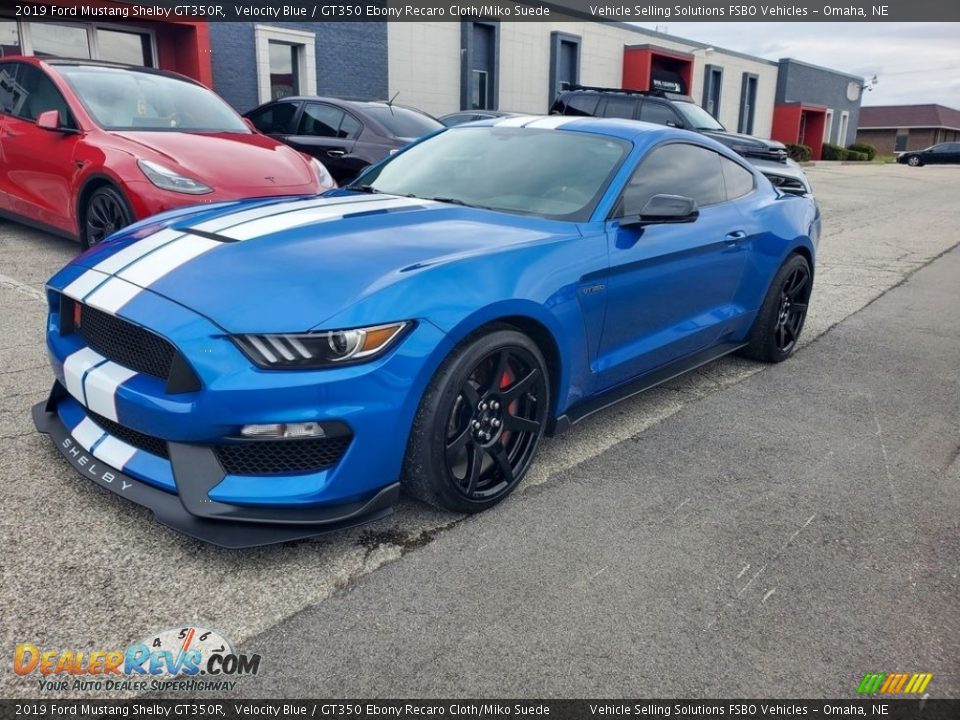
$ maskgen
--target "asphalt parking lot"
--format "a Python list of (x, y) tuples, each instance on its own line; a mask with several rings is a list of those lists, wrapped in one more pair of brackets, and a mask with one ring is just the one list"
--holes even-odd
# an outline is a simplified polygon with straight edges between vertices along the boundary
[[(535, 553), (512, 559), (506, 567), (534, 569), (523, 587), (509, 586), (523, 607), (542, 605), (544, 613), (523, 613), (495, 628), (506, 652), (502, 674), (514, 673), (530, 657), (554, 679), (573, 678), (578, 666), (588, 685), (496, 685), (495, 667), (466, 679), (443, 659), (468, 657), (482, 628), (440, 622), (435, 637), (462, 640), (458, 655), (444, 641), (417, 646), (401, 632), (377, 652), (357, 644), (357, 662), (370, 656), (382, 679), (405, 646), (423, 650), (416, 663), (407, 657), (394, 677), (410, 679), (407, 685), (367, 685), (368, 676), (324, 663), (329, 679), (311, 688), (323, 694), (498, 694), (563, 693), (563, 687), (630, 695), (691, 694), (722, 694), (821, 695), (844, 688), (824, 673), (853, 672), (857, 660), (879, 664), (861, 671), (932, 670), (922, 667), (884, 667), (883, 662), (931, 662), (945, 679), (936, 695), (959, 692), (957, 544), (925, 547), (903, 522), (914, 517), (910, 499), (939, 495), (957, 518), (957, 324), (943, 327), (943, 344), (928, 343), (929, 353), (947, 353), (928, 369), (926, 356), (902, 351), (880, 381), (845, 397), (861, 376), (842, 382), (844, 365), (854, 359), (866, 375), (872, 366), (832, 338), (843, 332), (870, 334), (879, 304), (851, 317), (942, 255), (914, 280), (934, 298), (901, 299), (896, 307), (908, 319), (884, 327), (908, 345), (911, 322), (936, 327), (937, 318), (907, 311), (914, 306), (947, 317), (960, 275), (953, 248), (960, 242), (959, 169), (824, 164), (809, 170), (825, 216), (814, 294), (802, 346), (840, 325), (815, 348), (802, 347), (795, 360), (771, 369), (732, 357), (600, 414), (560, 439), (546, 442), (537, 465), (515, 498), (488, 516), (467, 521), (406, 501), (392, 518), (373, 526), (294, 545), (231, 552), (201, 545), (153, 523), (150, 514), (80, 479), (33, 428), (28, 409), (45, 395), (51, 383), (43, 343), (43, 282), (76, 252), (76, 245), (0, 221), (0, 480), (4, 484), (0, 600), (0, 648), (22, 642), (61, 648), (123, 647), (156, 629), (194, 623), (214, 628), (292, 677), (291, 662), (312, 668), (307, 645), (290, 637), (313, 638), (317, 652), (342, 627), (343, 643), (377, 636), (372, 627), (406, 623), (403, 613), (372, 617), (371, 588), (387, 593), (394, 577), (411, 629), (450, 607), (439, 592), (419, 609), (407, 583), (429, 584), (436, 560), (475, 562), (463, 543), (496, 544), (499, 523), (517, 523), (547, 500), (558, 525), (570, 511), (585, 551), (569, 560), (579, 573), (542, 573)], [(885, 443), (841, 445), (835, 465), (751, 479), (750, 491), (769, 503), (734, 496), (730, 523), (755, 527), (755, 532), (714, 533), (709, 557), (693, 563), (686, 555), (714, 520), (709, 483), (654, 453), (651, 457), (677, 485), (650, 477), (661, 514), (677, 512), (677, 521), (645, 524), (642, 534), (629, 533), (608, 492), (591, 504), (584, 480), (593, 477), (600, 486), (644, 459), (625, 447), (676, 443), (680, 414), (705, 426), (757, 429), (757, 418), (773, 423), (779, 407), (778, 378), (789, 384), (794, 363), (822, 407), (849, 402), (854, 418), (888, 418), (858, 405), (864, 396), (916, 370), (929, 375), (939, 426), (925, 427), (923, 405), (912, 415), (890, 415), (910, 424)], [(657, 562), (678, 568), (657, 590), (638, 595), (652, 617), (703, 596), (683, 622), (637, 625), (627, 636), (652, 656), (675, 647), (728, 665), (727, 675), (707, 675), (699, 662), (675, 662), (662, 668), (618, 666), (615, 685), (603, 679), (604, 655), (586, 639), (611, 626), (586, 619), (628, 611), (596, 587), (589, 570), (643, 581), (641, 565), (613, 561), (639, 542), (657, 549)], [(873, 536), (832, 508), (828, 482), (838, 472), (853, 477), (861, 471), (886, 483), (867, 496), (898, 499), (871, 516)], [(868, 585), (881, 598), (868, 624), (852, 604), (864, 568), (845, 565), (842, 550), (878, 538), (895, 545), (873, 569), (891, 582)], [(928, 456), (936, 480), (910, 486), (914, 464), (928, 455), (909, 440), (923, 429), (952, 439), (953, 465), (942, 441)], [(819, 427), (817, 414), (801, 409), (787, 424), (791, 441), (824, 442), (825, 432), (843, 435), (842, 421)], [(530, 644), (555, 613), (568, 618), (563, 593), (581, 598), (565, 643)], [(852, 652), (900, 621), (923, 639), (899, 656), (887, 640), (869, 655)], [(762, 573), (745, 593), (759, 612), (745, 627), (734, 576), (747, 581), (767, 565), (787, 575), (772, 587)], [(16, 677), (7, 664), (0, 675), (0, 697), (37, 696), (36, 683)], [(832, 617), (836, 646), (810, 647), (803, 630)], [(700, 445), (682, 447), (689, 461), (712, 459), (717, 438), (705, 432)], [(776, 662), (799, 649), (826, 659), (800, 671)], [(794, 598), (844, 584), (816, 613)], [(792, 553), (792, 532), (817, 537), (821, 545)], [(519, 539), (549, 547), (551, 535), (540, 526)], [(778, 443), (749, 435), (757, 453), (778, 453)], [(825, 536), (816, 518), (839, 516)], [(717, 477), (733, 458), (717, 452)], [(265, 680), (260, 692), (292, 692)], [(884, 353), (884, 342), (871, 339), (870, 352)], [(781, 628), (781, 634), (763, 633), (762, 622)], [(952, 644), (929, 636), (952, 631)], [(612, 645), (611, 658), (634, 657)], [(719, 402), (737, 384), (735, 402)], [(420, 685), (412, 684), (412, 668), (421, 668)], [(788, 483), (814, 482), (805, 493)], [(944, 613), (953, 617), (953, 627), (939, 623)], [(728, 684), (734, 667), (741, 682)], [(934, 526), (950, 517), (935, 513)], [(776, 605), (789, 595), (793, 605)]]

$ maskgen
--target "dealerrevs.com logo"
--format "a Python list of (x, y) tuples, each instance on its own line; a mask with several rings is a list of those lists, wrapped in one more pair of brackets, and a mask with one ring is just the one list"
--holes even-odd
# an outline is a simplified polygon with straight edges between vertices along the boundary
[(259, 674), (261, 656), (235, 653), (229, 641), (216, 631), (193, 626), (185, 626), (154, 633), (124, 649), (86, 650), (42, 648), (32, 643), (17, 643), (14, 653), (14, 672), (26, 678), (36, 678), (41, 692), (82, 691), (132, 691), (136, 692), (174, 690), (191, 691), (231, 691), (240, 676)]

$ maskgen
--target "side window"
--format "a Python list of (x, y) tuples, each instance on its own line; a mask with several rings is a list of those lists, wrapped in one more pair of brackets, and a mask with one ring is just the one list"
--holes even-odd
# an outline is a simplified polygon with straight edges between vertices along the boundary
[(645, 100), (641, 107), (639, 120), (662, 125), (669, 125), (675, 127), (682, 127), (682, 122), (675, 111), (668, 104), (649, 100)]
[(261, 132), (268, 134), (282, 134), (288, 132), (298, 104), (290, 102), (284, 102), (269, 105), (252, 113), (248, 117), (255, 127)]
[(362, 129), (361, 123), (351, 115), (345, 113), (340, 126), (339, 136), (345, 139), (354, 139), (359, 136)]
[(19, 63), (5, 63), (0, 66), (0, 112), (8, 114), (19, 114), (22, 105), (26, 98), (26, 93), (17, 80), (23, 65)]
[(343, 111), (329, 105), (310, 103), (304, 107), (297, 134), (314, 136), (335, 138), (340, 137), (339, 132), (341, 123), (345, 115)]
[(601, 114), (604, 118), (613, 118), (634, 119), (637, 101), (634, 97), (618, 97), (614, 96), (606, 98), (606, 102)]
[(50, 79), (40, 70), (30, 65), (22, 64), (17, 74), (19, 90), (25, 96), (12, 113), (26, 120), (35, 121), (41, 113), (51, 110), (57, 110), (59, 114), (59, 123), (65, 127), (75, 127), (67, 105), (62, 95)]
[(561, 114), (565, 115), (580, 116), (595, 116), (598, 103), (599, 96), (595, 95), (581, 94), (570, 94), (563, 97), (559, 102)]
[(725, 201), (724, 181), (720, 163), (721, 157), (713, 151), (697, 146), (680, 143), (673, 143), (658, 147), (649, 153), (636, 170), (624, 190), (619, 216), (638, 215), (653, 195), (664, 194), (692, 197), (701, 208)]
[(742, 197), (752, 192), (755, 186), (754, 178), (753, 174), (738, 164), (719, 155), (724, 180), (726, 188), (726, 199), (731, 200)]

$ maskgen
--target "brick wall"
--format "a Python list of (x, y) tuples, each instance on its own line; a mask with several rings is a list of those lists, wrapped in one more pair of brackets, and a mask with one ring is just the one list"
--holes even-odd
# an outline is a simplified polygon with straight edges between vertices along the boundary
[[(333, 23), (289, 23), (277, 22), (258, 24), (315, 33), (317, 92), (321, 95), (383, 99), (387, 97), (387, 34), (386, 23), (379, 22)], [(214, 89), (238, 110), (243, 113), (259, 104), (254, 23), (238, 22), (210, 23)]]
[(893, 156), (895, 147), (896, 130), (890, 129), (882, 130), (858, 130), (856, 136), (856, 143), (867, 143), (876, 147), (878, 155), (882, 155)]

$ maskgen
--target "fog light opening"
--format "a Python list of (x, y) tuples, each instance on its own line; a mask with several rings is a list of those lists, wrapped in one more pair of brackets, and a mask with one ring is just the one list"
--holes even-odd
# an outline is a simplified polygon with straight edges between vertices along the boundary
[(319, 422), (309, 422), (257, 424), (244, 425), (241, 430), (241, 436), (248, 438), (319, 438), (326, 437), (326, 433)]

